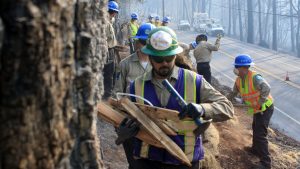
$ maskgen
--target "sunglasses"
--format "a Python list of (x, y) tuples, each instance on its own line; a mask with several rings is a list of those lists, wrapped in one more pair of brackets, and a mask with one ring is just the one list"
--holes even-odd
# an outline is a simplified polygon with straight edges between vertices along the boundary
[(159, 56), (151, 56), (150, 54), (150, 57), (153, 61), (157, 63), (161, 63), (165, 61), (165, 62), (169, 63), (174, 60), (175, 56), (175, 55), (163, 57)]

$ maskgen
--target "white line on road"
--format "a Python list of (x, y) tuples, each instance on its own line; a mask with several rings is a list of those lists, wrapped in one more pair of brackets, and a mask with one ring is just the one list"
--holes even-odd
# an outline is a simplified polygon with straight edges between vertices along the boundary
[[(299, 85), (295, 83), (290, 81), (286, 81), (276, 76), (270, 72), (268, 72), (268, 71), (258, 67), (259, 66), (253, 66), (253, 68), (259, 70), (259, 71), (269, 75), (270, 76), (271, 76), (276, 79), (285, 83), (298, 89), (300, 89), (300, 85)], [(223, 50), (219, 50), (219, 52), (233, 59), (233, 61), (235, 57), (231, 55)]]
[[(287, 63), (286, 63), (281, 60), (274, 58), (270, 59), (273, 61), (273, 60), (279, 62), (280, 64), (284, 64), (290, 67), (294, 67), (295, 69), (300, 70), (300, 68), (297, 66)], [(264, 56), (266, 56), (262, 54), (250, 49), (248, 49), (244, 47), (239, 46), (239, 48), (249, 51), (256, 54), (257, 55)], [(229, 44), (228, 43), (229, 46), (236, 47), (235, 45)], [(269, 52), (264, 52), (267, 53)], [(274, 54), (277, 55), (279, 54)]]
[[(278, 113), (279, 112), (287, 117), (293, 121), (297, 124), (300, 125), (300, 122), (295, 119), (280, 109), (278, 107), (274, 106), (277, 111), (278, 109)], [(218, 69), (211, 65), (211, 67), (217, 71), (219, 73), (220, 73), (224, 76), (231, 80), (233, 82), (234, 82), (236, 81), (224, 73), (218, 70)]]
[(286, 113), (281, 110), (277, 107), (274, 108), (279, 111), (281, 113), (289, 118), (299, 125), (300, 125), (300, 122), (295, 119)]

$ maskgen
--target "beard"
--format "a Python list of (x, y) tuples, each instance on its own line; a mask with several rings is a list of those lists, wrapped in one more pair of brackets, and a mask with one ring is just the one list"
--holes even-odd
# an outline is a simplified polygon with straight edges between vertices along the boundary
[(173, 68), (172, 66), (172, 68), (164, 66), (165, 67), (162, 67), (157, 70), (154, 69), (155, 73), (160, 76), (166, 78), (171, 75)]

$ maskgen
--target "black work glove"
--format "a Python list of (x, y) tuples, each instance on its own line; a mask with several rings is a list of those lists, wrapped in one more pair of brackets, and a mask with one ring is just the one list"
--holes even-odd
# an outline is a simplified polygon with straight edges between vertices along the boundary
[(120, 124), (116, 130), (118, 136), (115, 142), (118, 146), (126, 140), (132, 137), (136, 136), (139, 130), (139, 125), (136, 120), (125, 118)]
[(179, 115), (179, 118), (182, 119), (186, 116), (187, 116), (193, 119), (197, 119), (202, 116), (204, 115), (204, 110), (201, 105), (193, 103), (190, 103), (186, 106), (185, 106)]

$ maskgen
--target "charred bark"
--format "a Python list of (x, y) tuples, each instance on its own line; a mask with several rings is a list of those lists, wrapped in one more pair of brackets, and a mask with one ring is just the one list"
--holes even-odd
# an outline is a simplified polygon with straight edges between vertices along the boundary
[(13, 169), (17, 168), (24, 169), (37, 169), (70, 168), (69, 161), (69, 156), (73, 142), (69, 133), (68, 123), (72, 115), (72, 104), (71, 87), (73, 75), (72, 67), (74, 62), (73, 35), (73, 0), (57, 1), (34, 1), (30, 0), (18, 1), (7, 1), (0, 2), (1, 9), (0, 15), (3, 20), (3, 24), (6, 28), (1, 55), (1, 98), (0, 105), (1, 109), (0, 114), (0, 155), (0, 168), (5, 169)]
[[(95, 107), (101, 97), (103, 89), (101, 72), (107, 52), (105, 32), (106, 22), (106, 0), (80, 1), (76, 2), (72, 0), (58, 1), (41, 1), (25, 0), (21, 2), (5, 0), (0, 2), (0, 14), (4, 27), (4, 37), (2, 49), (0, 54), (1, 84), (1, 98), (0, 105), (1, 109), (0, 114), (0, 169), (40, 169), (91, 168), (104, 168), (100, 156), (99, 142), (96, 131), (96, 120)], [(70, 166), (70, 154), (74, 142), (69, 132), (70, 120), (74, 114), (71, 130), (76, 136), (75, 146), (73, 150)], [(1, 37), (3, 30), (0, 22), (0, 47), (1, 45)]]

